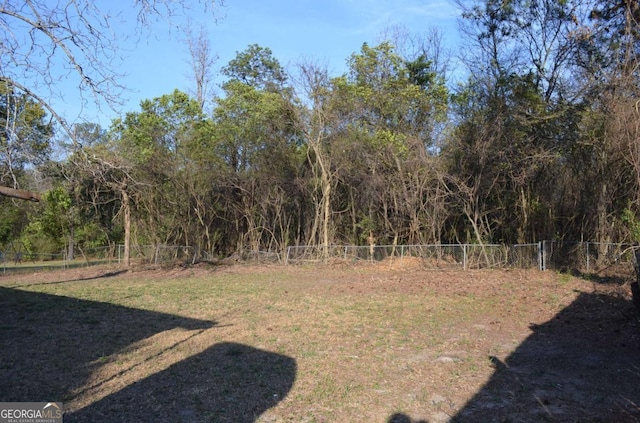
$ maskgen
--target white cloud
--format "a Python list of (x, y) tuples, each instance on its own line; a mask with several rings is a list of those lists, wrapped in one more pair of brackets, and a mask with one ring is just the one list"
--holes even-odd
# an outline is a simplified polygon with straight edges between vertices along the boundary
[(424, 4), (407, 6), (406, 10), (408, 14), (425, 17), (431, 19), (455, 19), (459, 15), (459, 11), (457, 7), (448, 1), (433, 1), (428, 4)]
[(458, 8), (454, 5), (453, 0), (347, 0), (345, 9), (345, 1), (340, 2), (341, 6), (350, 17), (350, 25), (342, 28), (346, 37), (361, 37), (363, 41), (371, 41), (387, 28), (398, 25), (405, 27), (410, 32), (423, 32), (429, 28), (438, 27), (452, 38), (457, 36), (451, 32), (456, 32), (456, 20), (459, 14)]

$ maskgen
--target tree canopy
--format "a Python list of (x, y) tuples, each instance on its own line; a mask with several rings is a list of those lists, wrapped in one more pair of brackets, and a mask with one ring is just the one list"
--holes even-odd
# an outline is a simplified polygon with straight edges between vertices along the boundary
[[(337, 76), (312, 60), (284, 69), (273, 51), (254, 43), (220, 69), (224, 78), (219, 95), (204, 99), (211, 61), (202, 56), (200, 72), (194, 72), (195, 98), (180, 90), (141, 102), (139, 110), (125, 112), (107, 129), (89, 123), (71, 128), (80, 143), (53, 166), (49, 160), (52, 127), (49, 110), (20, 86), (6, 81), (18, 78), (18, 57), (28, 58), (17, 49), (14, 64), (6, 68), (0, 106), (4, 128), (0, 166), (3, 185), (15, 178), (29, 180), (36, 169), (46, 174), (54, 206), (34, 212), (31, 220), (40, 222), (41, 236), (64, 241), (73, 232), (80, 244), (125, 242), (192, 246), (213, 255), (226, 256), (260, 250), (283, 252), (289, 245), (319, 245), (326, 253), (333, 244), (522, 243), (546, 239), (589, 240), (600, 242), (637, 242), (640, 211), (640, 148), (638, 3), (616, 0), (604, 2), (478, 0), (461, 4), (465, 38), (466, 80), (452, 87), (435, 33), (421, 40), (386, 39), (375, 44), (366, 43), (346, 59), (347, 71)], [(2, 212), (0, 234), (4, 243), (25, 235), (11, 225), (27, 228), (27, 217)], [(194, 53), (209, 52), (206, 40), (200, 37)], [(101, 76), (83, 68), (82, 75), (96, 82)], [(145, 3), (139, 2), (144, 23)]]

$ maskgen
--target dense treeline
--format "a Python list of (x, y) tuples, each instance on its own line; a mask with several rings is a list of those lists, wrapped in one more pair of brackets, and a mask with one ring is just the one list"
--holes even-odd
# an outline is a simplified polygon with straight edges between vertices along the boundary
[(5, 85), (0, 93), (0, 119), (8, 130), (2, 131), (0, 185), (46, 190), (44, 202), (37, 206), (0, 198), (0, 244), (20, 240), (22, 244), (55, 250), (73, 244), (83, 247), (122, 243), (191, 245), (220, 256), (251, 250), (281, 251), (290, 245), (464, 243), (519, 243), (550, 239), (586, 240), (600, 242), (635, 242), (640, 240), (640, 8), (635, 0), (587, 1), (583, 0), (486, 0), (470, 5), (460, 3), (466, 39), (464, 63), (468, 66), (465, 82), (452, 86), (437, 33), (421, 37), (396, 35), (375, 45), (366, 44), (348, 59), (348, 72), (334, 77), (318, 63), (303, 62), (287, 73), (268, 48), (251, 45), (221, 70), (226, 80), (211, 108), (202, 88), (207, 69), (194, 73), (199, 88), (195, 99), (179, 90), (145, 102), (104, 129), (94, 124), (75, 125), (75, 139), (61, 160), (51, 160), (52, 125), (41, 108)]

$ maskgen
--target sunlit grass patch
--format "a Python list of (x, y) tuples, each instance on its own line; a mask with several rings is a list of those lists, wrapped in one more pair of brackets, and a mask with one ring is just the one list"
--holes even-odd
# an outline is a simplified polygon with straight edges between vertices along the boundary
[[(19, 337), (24, 343), (44, 325), (51, 336), (78, 337), (72, 342), (59, 342), (54, 350), (35, 354), (32, 360), (41, 360), (54, 371), (62, 370), (58, 382), (47, 389), (65, 400), (71, 417), (112, 406), (123, 397), (171, 402), (158, 407), (171, 415), (197, 415), (212, 421), (252, 415), (260, 421), (382, 421), (400, 411), (425, 420), (456, 414), (485, 384), (496, 369), (492, 356), (504, 360), (532, 333), (531, 324), (546, 322), (592, 284), (578, 279), (558, 280), (555, 275), (532, 272), (381, 272), (364, 269), (298, 268), (275, 267), (267, 269), (218, 269), (164, 273), (160, 271), (132, 271), (109, 277), (81, 274), (52, 281), (1, 278), (4, 308), (11, 313), (0, 326), (0, 332), (15, 337), (20, 329), (27, 332)], [(22, 365), (23, 370), (39, 368), (23, 361), (18, 349), (7, 348), (2, 360)], [(241, 398), (248, 385), (257, 392), (243, 402)]]

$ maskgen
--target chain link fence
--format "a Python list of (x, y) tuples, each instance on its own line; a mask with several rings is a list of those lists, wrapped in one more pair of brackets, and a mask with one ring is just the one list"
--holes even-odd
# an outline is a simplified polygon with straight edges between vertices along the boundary
[[(95, 248), (87, 248), (75, 247), (73, 257), (66, 251), (56, 254), (40, 254), (13, 248), (0, 252), (0, 271), (4, 274), (9, 273), (21, 273), (33, 271), (74, 268), (101, 265), (117, 265), (122, 263), (124, 258), (124, 245), (112, 245)], [(188, 246), (144, 245), (131, 245), (130, 250), (131, 261), (135, 264), (147, 264), (159, 266), (166, 266), (178, 264), (193, 264), (202, 259), (202, 255), (198, 253), (196, 248)]]
[[(150, 264), (159, 266), (179, 264), (193, 264), (202, 260), (202, 255), (196, 247), (190, 246), (156, 245), (130, 245), (129, 254), (131, 262), (137, 264)], [(123, 263), (125, 254), (124, 245), (118, 244), (116, 250), (117, 263)]]
[(406, 263), (418, 264), (424, 269), (457, 269), (508, 268), (570, 271), (588, 274), (619, 269), (626, 270), (633, 268), (633, 253), (635, 248), (632, 244), (618, 243), (575, 242), (559, 241), (544, 241), (537, 243), (508, 245), (450, 244), (414, 245), (328, 246), (294, 246), (288, 247), (284, 262), (290, 264), (320, 262), (330, 260), (340, 260), (348, 262), (372, 262), (395, 261), (401, 264)]
[(541, 268), (541, 244), (530, 244), (509, 245), (445, 244), (421, 245), (382, 245), (360, 246), (292, 246), (288, 247), (285, 259), (286, 264), (312, 263), (330, 260), (342, 260), (348, 262), (373, 262), (394, 261), (401, 265), (417, 264), (424, 268), (439, 269), (462, 269), (460, 270), (487, 268)]
[(633, 254), (636, 246), (624, 243), (606, 243), (584, 242), (556, 241), (542, 241), (541, 246), (543, 269), (547, 270), (570, 271), (577, 271), (585, 273), (589, 273), (598, 272), (618, 266), (628, 267), (633, 265)]
[[(130, 260), (135, 265), (172, 266), (177, 265), (190, 265), (200, 262), (270, 264), (297, 264), (336, 261), (347, 263), (387, 263), (391, 266), (418, 266), (425, 269), (464, 270), (493, 268), (536, 269), (593, 273), (608, 269), (632, 267), (634, 246), (630, 244), (554, 241), (544, 241), (539, 243), (509, 245), (449, 244), (415, 245), (379, 245), (361, 246), (349, 245), (315, 246), (289, 246), (284, 254), (270, 251), (245, 251), (221, 260), (212, 254), (192, 246), (150, 245), (131, 245), (130, 250)], [(2, 273), (88, 266), (103, 264), (110, 265), (122, 264), (124, 260), (124, 246), (120, 244), (96, 248), (83, 249), (77, 246), (73, 259), (65, 252), (57, 254), (41, 254), (14, 248), (0, 252), (0, 269)]]
[[(124, 245), (120, 244), (95, 248), (82, 248), (77, 245), (72, 258), (67, 251), (56, 254), (43, 254), (28, 252), (23, 248), (17, 249), (12, 245), (4, 251), (0, 250), (0, 274), (13, 273), (23, 273), (44, 270), (62, 269), (103, 265), (121, 265), (124, 261)], [(159, 267), (181, 265), (192, 265), (200, 262), (219, 263), (239, 263), (268, 264), (283, 263), (282, 253), (267, 251), (244, 251), (222, 259), (211, 253), (192, 246), (160, 245), (136, 245), (130, 245), (130, 261), (133, 265), (152, 266)]]
[(8, 272), (30, 272), (40, 270), (63, 268), (67, 268), (67, 262), (65, 254), (51, 254), (16, 251), (0, 251), (0, 271), (3, 275)]

